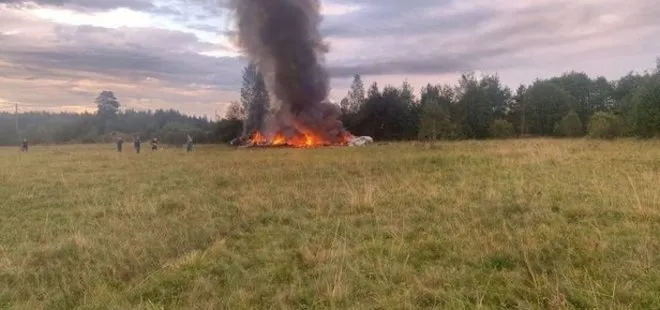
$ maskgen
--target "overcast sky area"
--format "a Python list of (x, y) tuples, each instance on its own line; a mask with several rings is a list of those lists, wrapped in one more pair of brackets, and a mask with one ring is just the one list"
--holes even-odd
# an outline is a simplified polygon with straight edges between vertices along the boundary
[[(655, 58), (660, 55), (660, 6), (653, 0), (324, 0), (322, 32), (330, 44), (327, 65), (333, 77), (331, 100), (338, 102), (346, 93), (354, 73), (362, 74), (366, 86), (376, 80), (380, 85), (399, 84), (406, 78), (417, 90), (427, 83), (455, 83), (461, 72), (498, 73), (503, 83), (511, 87), (571, 70), (584, 71), (592, 76), (603, 75), (613, 80), (632, 70), (641, 71), (655, 66)], [(20, 0), (0, 0), (0, 111), (12, 111), (15, 102), (24, 110), (71, 111), (95, 111), (93, 100), (104, 89), (113, 90), (124, 107), (139, 109), (173, 108), (187, 114), (214, 116), (217, 110), (221, 115), (229, 101), (238, 99), (244, 61), (226, 34), (230, 31), (231, 15), (222, 8), (222, 0), (43, 0), (28, 2)]]

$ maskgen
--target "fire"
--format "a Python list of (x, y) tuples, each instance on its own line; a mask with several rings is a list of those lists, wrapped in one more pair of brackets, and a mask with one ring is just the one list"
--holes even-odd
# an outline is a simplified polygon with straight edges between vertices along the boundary
[(318, 135), (311, 133), (303, 133), (297, 136), (290, 138), (288, 138), (280, 132), (269, 138), (261, 132), (255, 132), (249, 140), (247, 141), (246, 146), (285, 146), (299, 148), (309, 148), (334, 145), (343, 146), (348, 144), (352, 136), (349, 134), (342, 134), (339, 138), (339, 142), (334, 142), (327, 141)]
[(305, 145), (308, 146), (314, 146), (315, 144), (314, 137), (310, 135), (305, 135)]
[(287, 143), (287, 141), (285, 137), (281, 134), (277, 134), (274, 138), (272, 144), (278, 146), (282, 145), (286, 145)]
[(256, 132), (251, 140), (255, 144), (261, 144), (265, 142), (266, 142), (266, 140), (264, 136), (259, 132)]

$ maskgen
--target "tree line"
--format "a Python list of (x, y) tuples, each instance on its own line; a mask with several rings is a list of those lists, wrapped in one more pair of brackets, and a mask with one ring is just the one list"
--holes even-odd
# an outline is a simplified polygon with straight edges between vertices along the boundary
[(94, 113), (67, 113), (25, 112), (17, 115), (12, 113), (0, 113), (0, 145), (16, 145), (23, 139), (27, 139), (30, 143), (41, 144), (80, 143), (101, 143), (115, 141), (120, 135), (127, 141), (139, 136), (143, 140), (155, 137), (165, 144), (185, 144), (187, 134), (191, 135), (196, 143), (206, 143), (216, 141), (215, 132), (215, 123), (205, 118), (185, 115), (173, 110), (138, 111), (131, 109), (120, 111), (120, 102), (112, 91), (102, 91), (95, 100), (98, 110)]
[[(445, 140), (502, 138), (532, 136), (577, 137), (587, 136), (597, 138), (636, 137), (647, 138), (660, 136), (660, 58), (655, 69), (642, 72), (632, 72), (614, 81), (601, 76), (591, 77), (583, 72), (571, 71), (555, 77), (535, 80), (531, 85), (520, 85), (514, 90), (502, 84), (497, 74), (478, 76), (472, 73), (463, 74), (455, 85), (427, 84), (417, 92), (406, 80), (399, 86), (388, 85), (381, 87), (376, 81), (366, 88), (359, 73), (355, 75), (347, 95), (339, 103), (342, 113), (341, 119), (346, 129), (358, 136), (366, 135), (378, 140)], [(16, 115), (12, 113), (0, 113), (0, 145), (15, 145), (24, 138), (34, 143), (97, 143), (114, 141), (121, 134), (126, 140), (138, 136), (144, 139), (157, 138), (166, 144), (183, 144), (189, 133), (197, 143), (228, 142), (237, 137), (263, 128), (265, 120), (271, 111), (270, 98), (263, 78), (255, 64), (248, 64), (244, 69), (240, 100), (231, 103), (225, 116), (217, 121), (186, 115), (174, 110), (137, 111), (132, 109), (121, 111), (119, 101), (112, 91), (102, 91), (94, 101), (97, 107), (96, 113), (63, 113), (29, 112)]]
[[(601, 76), (591, 77), (583, 72), (570, 71), (556, 77), (535, 80), (531, 85), (520, 85), (514, 90), (502, 84), (497, 74), (477, 76), (473, 73), (463, 74), (456, 85), (427, 84), (417, 93), (406, 80), (399, 86), (386, 85), (382, 87), (376, 82), (365, 88), (360, 75), (356, 73), (347, 95), (340, 103), (343, 125), (355, 135), (368, 135), (377, 140), (415, 140), (504, 138), (526, 136), (577, 137), (587, 136), (596, 138), (635, 137), (647, 138), (660, 136), (660, 58), (654, 70), (642, 72), (632, 72), (614, 81)], [(232, 102), (219, 130), (224, 141), (255, 129), (260, 129), (270, 107), (268, 96), (263, 80), (255, 66), (251, 64), (244, 69), (240, 102)]]

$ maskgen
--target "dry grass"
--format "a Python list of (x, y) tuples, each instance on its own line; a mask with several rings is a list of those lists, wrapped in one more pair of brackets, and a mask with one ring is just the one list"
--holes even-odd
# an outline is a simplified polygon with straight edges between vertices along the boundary
[(580, 140), (531, 140), (520, 141), (396, 144), (365, 147), (306, 150), (235, 150), (207, 146), (187, 155), (181, 149), (118, 154), (109, 146), (33, 147), (27, 155), (14, 148), (0, 149), (0, 308), (31, 309), (268, 309), (315, 308), (403, 309), (422, 308), (465, 309), (519, 308), (524, 309), (660, 309), (660, 162), (660, 143), (633, 141), (599, 142)]

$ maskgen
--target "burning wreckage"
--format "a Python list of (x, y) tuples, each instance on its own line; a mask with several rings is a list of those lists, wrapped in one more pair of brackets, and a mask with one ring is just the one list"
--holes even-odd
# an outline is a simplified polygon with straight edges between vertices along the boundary
[(292, 138), (286, 138), (282, 133), (266, 136), (256, 130), (252, 135), (239, 137), (232, 140), (230, 144), (239, 148), (258, 147), (281, 147), (304, 148), (309, 148), (333, 146), (348, 146), (352, 147), (357, 146), (362, 146), (373, 142), (372, 137), (366, 136), (354, 136), (347, 132), (333, 142), (321, 138), (312, 134), (305, 134), (296, 136)]
[(231, 144), (241, 147), (309, 147), (332, 146), (358, 146), (373, 142), (371, 137), (356, 137), (343, 128), (338, 106), (327, 101), (330, 87), (330, 76), (324, 64), (328, 47), (320, 35), (319, 26), (321, 21), (320, 0), (231, 0), (231, 7), (235, 16), (237, 42), (244, 55), (255, 64), (264, 78), (272, 110), (270, 115), (261, 124), (265, 130), (254, 132), (247, 137), (238, 137)]

